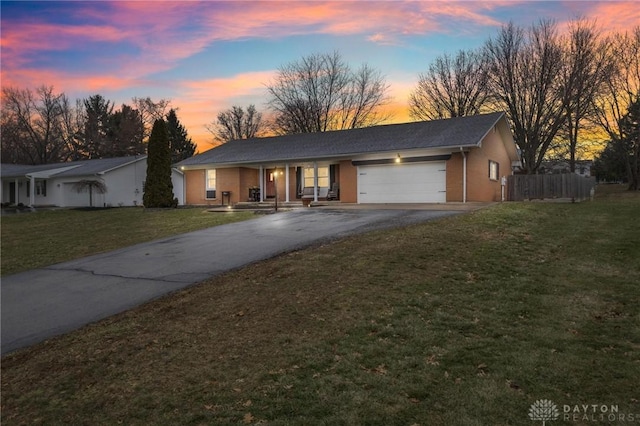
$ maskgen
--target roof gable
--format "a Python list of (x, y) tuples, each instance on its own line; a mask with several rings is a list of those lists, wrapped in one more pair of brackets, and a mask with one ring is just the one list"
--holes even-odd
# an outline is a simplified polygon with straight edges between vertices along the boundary
[(248, 139), (231, 141), (178, 163), (177, 166), (192, 166), (208, 164), (233, 164), (303, 160), (343, 157), (361, 154), (402, 150), (431, 148), (468, 147), (478, 146), (484, 137), (500, 119), (504, 119), (504, 113), (498, 112), (489, 114), (438, 120), (386, 125), (347, 130), (311, 133)]

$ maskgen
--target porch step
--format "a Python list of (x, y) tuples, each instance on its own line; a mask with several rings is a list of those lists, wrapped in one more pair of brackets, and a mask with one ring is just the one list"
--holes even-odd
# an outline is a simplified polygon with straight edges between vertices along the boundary
[[(234, 209), (275, 209), (275, 201), (266, 201), (264, 202), (239, 202), (233, 205)], [(284, 202), (278, 202), (278, 207), (302, 207), (302, 201)]]

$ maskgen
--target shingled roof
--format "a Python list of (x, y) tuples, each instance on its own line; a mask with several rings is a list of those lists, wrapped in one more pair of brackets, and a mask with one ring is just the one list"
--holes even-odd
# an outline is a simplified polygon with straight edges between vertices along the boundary
[(349, 130), (309, 133), (231, 141), (200, 154), (184, 160), (176, 165), (185, 167), (209, 164), (239, 164), (336, 158), (376, 152), (431, 148), (476, 147), (505, 114), (501, 112), (487, 114), (438, 120), (376, 126)]
[(76, 161), (61, 163), (38, 165), (26, 165), (2, 164), (0, 170), (0, 175), (4, 178), (19, 177), (23, 177), (37, 173), (43, 177), (61, 176), (68, 177), (90, 176), (105, 173), (136, 161), (145, 159), (147, 155), (122, 157)]

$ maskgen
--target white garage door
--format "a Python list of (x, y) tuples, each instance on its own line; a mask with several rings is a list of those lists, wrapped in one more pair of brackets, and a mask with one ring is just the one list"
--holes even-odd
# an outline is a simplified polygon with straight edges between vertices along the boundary
[[(84, 207), (89, 206), (89, 190), (78, 193), (73, 183), (64, 183), (64, 190), (63, 194), (64, 200), (64, 205), (61, 207)], [(93, 205), (96, 206), (96, 192), (94, 189), (93, 194)]]
[(438, 161), (435, 162), (362, 166), (358, 166), (358, 203), (425, 203), (446, 202), (446, 167), (445, 162)]

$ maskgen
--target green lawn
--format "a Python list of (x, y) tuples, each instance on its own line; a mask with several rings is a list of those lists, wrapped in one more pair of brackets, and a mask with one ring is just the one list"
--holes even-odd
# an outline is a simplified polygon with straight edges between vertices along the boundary
[(468, 214), (406, 228), (376, 232), (281, 256), (225, 275), (70, 334), (2, 358), (2, 424), (128, 424), (416, 425), (542, 425), (528, 418), (530, 405), (543, 398), (557, 403), (561, 418), (546, 425), (594, 424), (586, 420), (563, 421), (563, 405), (602, 404), (617, 405), (621, 414), (640, 413), (640, 232), (638, 194), (611, 194), (581, 204), (507, 203)]
[(1, 273), (5, 275), (115, 249), (176, 234), (255, 217), (249, 212), (234, 212), (212, 213), (200, 208), (146, 210), (142, 208), (114, 208), (103, 210), (53, 210), (3, 216), (1, 234)]

